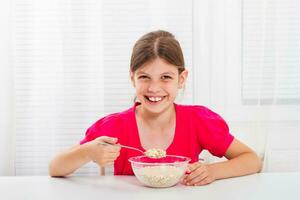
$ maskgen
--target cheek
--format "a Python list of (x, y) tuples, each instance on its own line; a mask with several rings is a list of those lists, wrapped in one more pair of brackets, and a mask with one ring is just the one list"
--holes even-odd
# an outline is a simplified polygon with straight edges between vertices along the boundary
[(177, 83), (174, 83), (166, 85), (165, 89), (166, 87), (166, 91), (167, 90), (171, 93), (177, 93), (179, 85)]
[(178, 92), (178, 89), (177, 88), (173, 88), (172, 91), (172, 96), (176, 97)]
[(164, 87), (164, 91), (170, 96), (168, 97), (176, 98), (178, 90), (176, 86), (175, 88), (174, 85), (172, 86), (168, 86)]
[(142, 93), (146, 90), (146, 86), (145, 85), (137, 84), (135, 88), (137, 94)]

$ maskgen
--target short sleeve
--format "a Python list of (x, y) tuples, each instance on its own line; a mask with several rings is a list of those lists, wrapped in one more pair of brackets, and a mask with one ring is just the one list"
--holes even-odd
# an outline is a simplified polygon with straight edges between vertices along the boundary
[(197, 106), (194, 111), (195, 116), (196, 115), (194, 119), (197, 120), (196, 125), (198, 128), (198, 139), (200, 144), (202, 148), (208, 150), (211, 154), (215, 156), (220, 157), (224, 156), (227, 150), (232, 142), (234, 138), (233, 135), (230, 134), (228, 126), (224, 119), (216, 113), (207, 108), (203, 106)]
[(101, 136), (118, 137), (119, 130), (120, 124), (120, 120), (119, 120), (117, 115), (111, 114), (113, 115), (109, 115), (100, 119), (96, 122), (90, 127), (86, 130), (85, 136), (80, 142), (80, 144), (84, 144), (85, 143), (93, 140), (96, 138)]

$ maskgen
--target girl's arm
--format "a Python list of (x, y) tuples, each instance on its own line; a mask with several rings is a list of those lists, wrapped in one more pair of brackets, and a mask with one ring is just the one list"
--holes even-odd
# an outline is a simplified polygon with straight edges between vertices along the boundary
[(183, 183), (187, 185), (205, 185), (210, 183), (214, 181), (214, 180), (246, 175), (256, 173), (260, 171), (262, 166), (261, 161), (254, 151), (253, 151), (247, 146), (236, 139), (235, 138), (229, 147), (224, 156), (228, 159), (227, 161), (209, 164), (205, 164), (197, 162), (190, 164), (187, 172), (188, 174), (183, 178)]
[(88, 162), (93, 161), (99, 165), (99, 166), (103, 166), (113, 164), (114, 160), (119, 156), (120, 147), (111, 145), (99, 145), (99, 141), (103, 141), (114, 144), (117, 142), (117, 138), (105, 137), (107, 136), (102, 136), (90, 142), (88, 142), (82, 145), (77, 145), (68, 150), (61, 153), (54, 157), (49, 166), (49, 176), (66, 176), (72, 173), (80, 167)]
[(88, 147), (84, 144), (85, 145), (79, 145), (79, 144), (55, 156), (51, 162), (50, 161), (49, 170), (49, 175), (54, 177), (59, 176), (65, 176), (70, 174), (83, 165), (87, 163), (91, 160), (88, 155), (87, 150)]
[(212, 173), (215, 180), (216, 179), (220, 179), (245, 175), (256, 173), (260, 171), (262, 166), (262, 163), (260, 159), (257, 155), (257, 154), (244, 144), (236, 139), (234, 139), (234, 140), (231, 144), (226, 152), (225, 157), (229, 160), (227, 161), (210, 164), (207, 166)]

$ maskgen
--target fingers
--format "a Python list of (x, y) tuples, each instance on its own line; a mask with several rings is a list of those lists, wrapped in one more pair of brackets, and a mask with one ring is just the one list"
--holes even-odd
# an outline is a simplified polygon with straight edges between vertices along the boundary
[(197, 163), (194, 163), (189, 166), (188, 165), (188, 169), (187, 171), (189, 175), (187, 180), (191, 180), (195, 178), (195, 177), (200, 175), (201, 174), (205, 171), (205, 165), (204, 165), (200, 163), (196, 162)]
[(189, 185), (195, 184), (195, 182), (200, 181), (206, 177), (205, 168), (206, 167), (202, 164), (197, 162), (196, 163), (190, 164), (187, 171), (188, 174), (184, 180), (188, 186)]
[[(120, 155), (120, 151), (121, 147), (118, 145), (116, 145), (117, 139), (118, 138), (114, 138), (105, 136), (101, 136), (90, 142), (89, 144), (87, 153), (90, 159), (95, 162), (102, 166), (110, 165), (114, 163), (114, 162), (118, 157)], [(104, 142), (112, 144), (113, 145), (106, 144), (103, 145), (99, 142)]]
[(116, 144), (116, 143), (118, 140), (118, 138), (110, 137), (106, 136), (102, 136), (97, 138), (98, 140), (112, 144)]
[(187, 185), (196, 185), (201, 182), (205, 180), (208, 176), (207, 172), (203, 171), (203, 172), (200, 173), (202, 174), (196, 174), (191, 180), (190, 177), (187, 181)]
[(105, 145), (107, 146), (102, 146), (103, 151), (107, 153), (115, 153), (120, 151), (121, 147), (117, 145)]
[(107, 161), (107, 160), (112, 161), (116, 160), (120, 154), (120, 151), (118, 150), (112, 150), (110, 147), (109, 149), (105, 147), (104, 148), (106, 149), (102, 149), (102, 150), (101, 154), (98, 154), (97, 158), (99, 155), (99, 159)]
[(189, 174), (198, 168), (201, 164), (202, 163), (196, 162), (195, 163), (189, 164), (188, 167), (187, 171)]
[(194, 162), (196, 163), (191, 164), (188, 166), (187, 175), (185, 175), (182, 181), (183, 184), (196, 186), (197, 185), (205, 185), (210, 183), (214, 181), (213, 180), (210, 176), (209, 172), (206, 166), (206, 165), (203, 164), (199, 162)]
[(105, 154), (104, 157), (104, 158), (111, 159), (109, 158), (116, 159), (120, 154), (120, 152), (109, 152)]
[(94, 161), (95, 162), (99, 164), (97, 165), (104, 166), (110, 165), (114, 164), (114, 161), (118, 158), (119, 154), (119, 152), (114, 152), (112, 153), (106, 153), (101, 156), (96, 158)]
[[(102, 136), (100, 137), (99, 137), (95, 139), (97, 143), (98, 142), (103, 142), (111, 144), (116, 144), (116, 143), (118, 139), (119, 138), (115, 138), (106, 136)], [(120, 151), (120, 148), (122, 148), (118, 145), (102, 145), (101, 148), (102, 148), (106, 151), (109, 152), (113, 152)]]

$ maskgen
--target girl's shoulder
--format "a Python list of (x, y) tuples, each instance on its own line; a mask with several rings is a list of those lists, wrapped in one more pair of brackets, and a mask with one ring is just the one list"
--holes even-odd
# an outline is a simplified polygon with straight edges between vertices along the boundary
[(125, 122), (130, 120), (134, 111), (133, 108), (129, 108), (129, 109), (119, 112), (112, 113), (105, 116), (101, 118), (94, 123), (94, 126), (119, 126)]
[(128, 129), (128, 125), (127, 125), (130, 120), (133, 110), (132, 108), (131, 108), (124, 111), (110, 114), (103, 117), (98, 120), (89, 127), (86, 131), (85, 138), (79, 143), (81, 144), (86, 143), (84, 142), (90, 141), (100, 136), (102, 136), (119, 137), (120, 135), (121, 130)]
[[(228, 132), (229, 128), (226, 122), (220, 115), (208, 108), (204, 106), (200, 105), (177, 105), (177, 109), (179, 114), (179, 118), (181, 121), (185, 121), (187, 123), (191, 124), (196, 127), (205, 128), (205, 130), (211, 130), (205, 132)], [(218, 130), (220, 131), (215, 131)]]
[(188, 115), (192, 117), (195, 117), (200, 118), (198, 117), (205, 119), (222, 119), (219, 114), (218, 114), (207, 107), (202, 105), (182, 105), (176, 104), (176, 109), (183, 115)]

